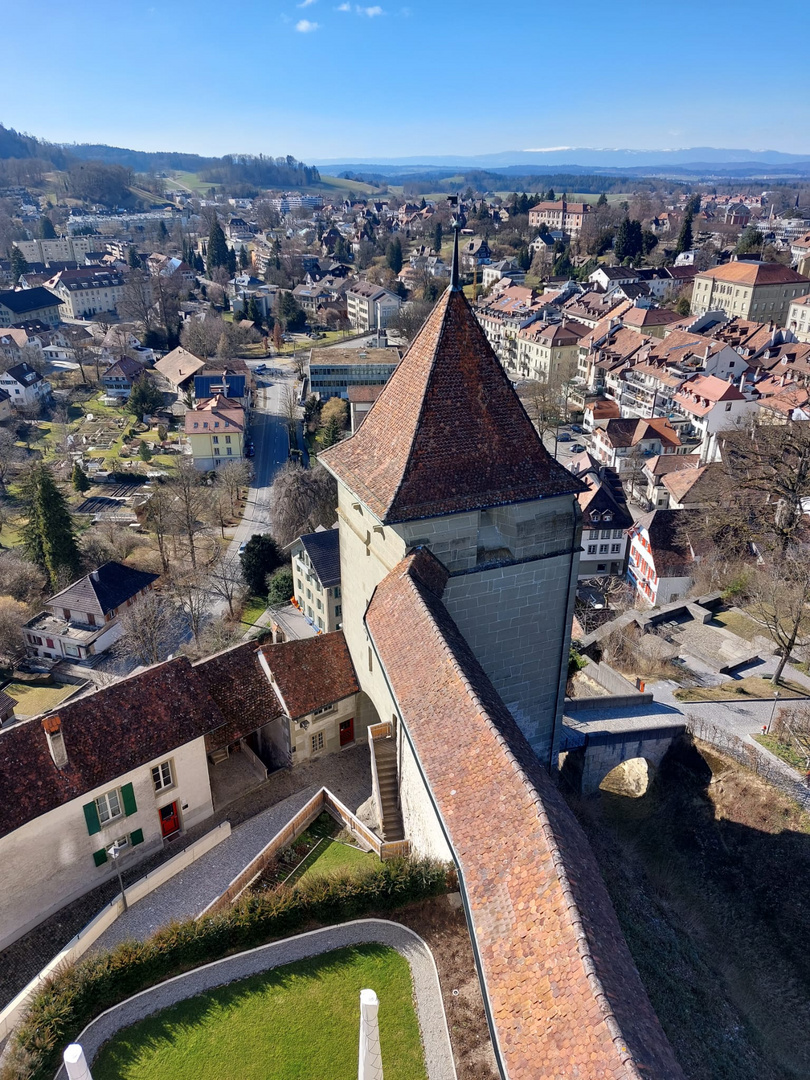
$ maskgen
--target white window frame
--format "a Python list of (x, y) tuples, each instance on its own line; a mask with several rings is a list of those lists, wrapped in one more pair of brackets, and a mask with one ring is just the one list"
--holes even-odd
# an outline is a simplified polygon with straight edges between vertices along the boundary
[(151, 774), (153, 786), (155, 794), (159, 794), (163, 791), (175, 786), (173, 765), (170, 759), (159, 763), (151, 768)]
[(325, 743), (323, 730), (310, 735), (311, 743), (311, 752), (316, 753), (324, 749)]
[(117, 787), (95, 798), (95, 802), (99, 820), (102, 827), (106, 827), (106, 825), (125, 816), (120, 791)]

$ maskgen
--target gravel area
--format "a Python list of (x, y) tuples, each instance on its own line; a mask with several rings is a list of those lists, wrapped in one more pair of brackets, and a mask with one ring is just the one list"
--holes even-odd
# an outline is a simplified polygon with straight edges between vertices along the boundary
[[(312, 956), (363, 943), (380, 943), (396, 949), (409, 963), (429, 1080), (457, 1080), (436, 966), (431, 952), (420, 936), (398, 923), (377, 919), (364, 919), (303, 934), (235, 955), (178, 976), (145, 991), (106, 1011), (83, 1030), (76, 1041), (82, 1045), (90, 1065), (103, 1044), (120, 1030), (175, 1003), (229, 983)], [(56, 1080), (67, 1080), (63, 1066), (57, 1074)]]

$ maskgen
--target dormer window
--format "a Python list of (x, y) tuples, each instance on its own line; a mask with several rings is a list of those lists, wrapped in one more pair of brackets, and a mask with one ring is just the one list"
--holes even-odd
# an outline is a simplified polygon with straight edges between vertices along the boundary
[(612, 512), (608, 510), (608, 511), (603, 512), (602, 519), (607, 522), (612, 521), (613, 516)]
[(597, 510), (595, 510), (590, 513), (591, 520), (595, 522), (600, 521), (600, 512)]

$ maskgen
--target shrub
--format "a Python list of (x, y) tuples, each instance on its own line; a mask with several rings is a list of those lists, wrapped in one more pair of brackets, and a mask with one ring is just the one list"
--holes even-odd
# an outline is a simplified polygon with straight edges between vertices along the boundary
[(340, 875), (308, 881), (259, 894), (248, 894), (226, 912), (168, 924), (145, 941), (126, 941), (107, 952), (93, 954), (63, 968), (51, 976), (33, 997), (22, 1023), (11, 1038), (10, 1048), (0, 1071), (0, 1080), (50, 1080), (60, 1065), (62, 1050), (92, 1019), (111, 1006), (151, 986), (197, 966), (305, 929), (310, 925), (344, 921), (369, 911), (387, 910), (416, 899), (437, 895), (454, 886), (452, 874), (445, 865), (427, 860), (400, 859), (373, 865), (366, 874)]

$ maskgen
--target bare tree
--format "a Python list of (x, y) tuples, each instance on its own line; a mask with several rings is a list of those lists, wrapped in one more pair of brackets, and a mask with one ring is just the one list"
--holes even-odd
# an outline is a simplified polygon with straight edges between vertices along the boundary
[(281, 410), (291, 437), (293, 443), (298, 422), (301, 416), (297, 395), (293, 387), (287, 386), (284, 391), (281, 400)]
[(23, 647), (23, 638), (22, 627), (29, 617), (29, 611), (26, 605), (8, 596), (0, 596), (0, 659), (5, 665), (13, 662)]
[(144, 331), (148, 331), (153, 328), (155, 321), (152, 280), (144, 270), (131, 270), (124, 286), (123, 293), (118, 303), (118, 311), (126, 318), (131, 319), (141, 325)]
[(184, 348), (200, 358), (205, 359), (216, 353), (218, 343), (224, 331), (225, 324), (220, 316), (209, 313), (202, 319), (191, 319), (184, 323), (181, 334), (181, 342)]
[(150, 592), (138, 603), (124, 610), (119, 618), (123, 633), (114, 646), (117, 655), (133, 658), (143, 665), (152, 665), (163, 661), (182, 635), (183, 621), (173, 601), (163, 593)]
[(162, 569), (164, 574), (168, 573), (170, 568), (168, 542), (173, 529), (174, 515), (173, 510), (176, 497), (169, 485), (157, 485), (143, 511), (143, 521), (146, 526), (155, 536), (159, 551)]
[(229, 500), (232, 514), (236, 514), (236, 504), (241, 490), (249, 485), (250, 475), (250, 466), (246, 461), (228, 461), (217, 470), (216, 481), (224, 490)]
[(199, 643), (201, 633), (208, 615), (210, 606), (206, 588), (206, 574), (199, 570), (194, 569), (178, 573), (173, 576), (170, 587), (172, 594), (181, 610), (185, 615), (195, 643)]
[(241, 563), (238, 558), (229, 559), (222, 557), (210, 569), (208, 579), (209, 588), (216, 595), (226, 601), (231, 618), (235, 616), (234, 605), (242, 598), (246, 591), (246, 587), (242, 573)]
[(748, 586), (749, 597), (748, 612), (755, 621), (765, 628), (777, 646), (779, 660), (771, 680), (774, 686), (778, 685), (784, 668), (794, 649), (810, 646), (810, 614), (807, 607), (810, 597), (810, 564), (803, 554), (788, 556), (771, 565), (764, 565), (757, 570)]
[(13, 434), (5, 429), (0, 429), (0, 487), (4, 492), (8, 480), (15, 470), (17, 465), (21, 464), (23, 457), (23, 451), (17, 445)]
[(788, 746), (796, 755), (804, 760), (804, 770), (810, 770), (810, 711), (806, 706), (798, 705), (782, 706), (776, 713), (770, 731), (773, 737), (781, 743)]
[(282, 548), (290, 543), (298, 536), (316, 529), (319, 524), (330, 528), (336, 518), (337, 494), (336, 482), (321, 464), (307, 470), (297, 464), (289, 463), (278, 473), (272, 488), (273, 526), (273, 537)]
[(201, 475), (190, 461), (184, 459), (179, 466), (174, 477), (167, 485), (175, 497), (172, 509), (178, 532), (185, 536), (188, 544), (188, 550), (193, 569), (197, 569), (197, 541), (200, 533), (206, 529), (210, 513), (211, 501), (209, 488), (203, 485)]

